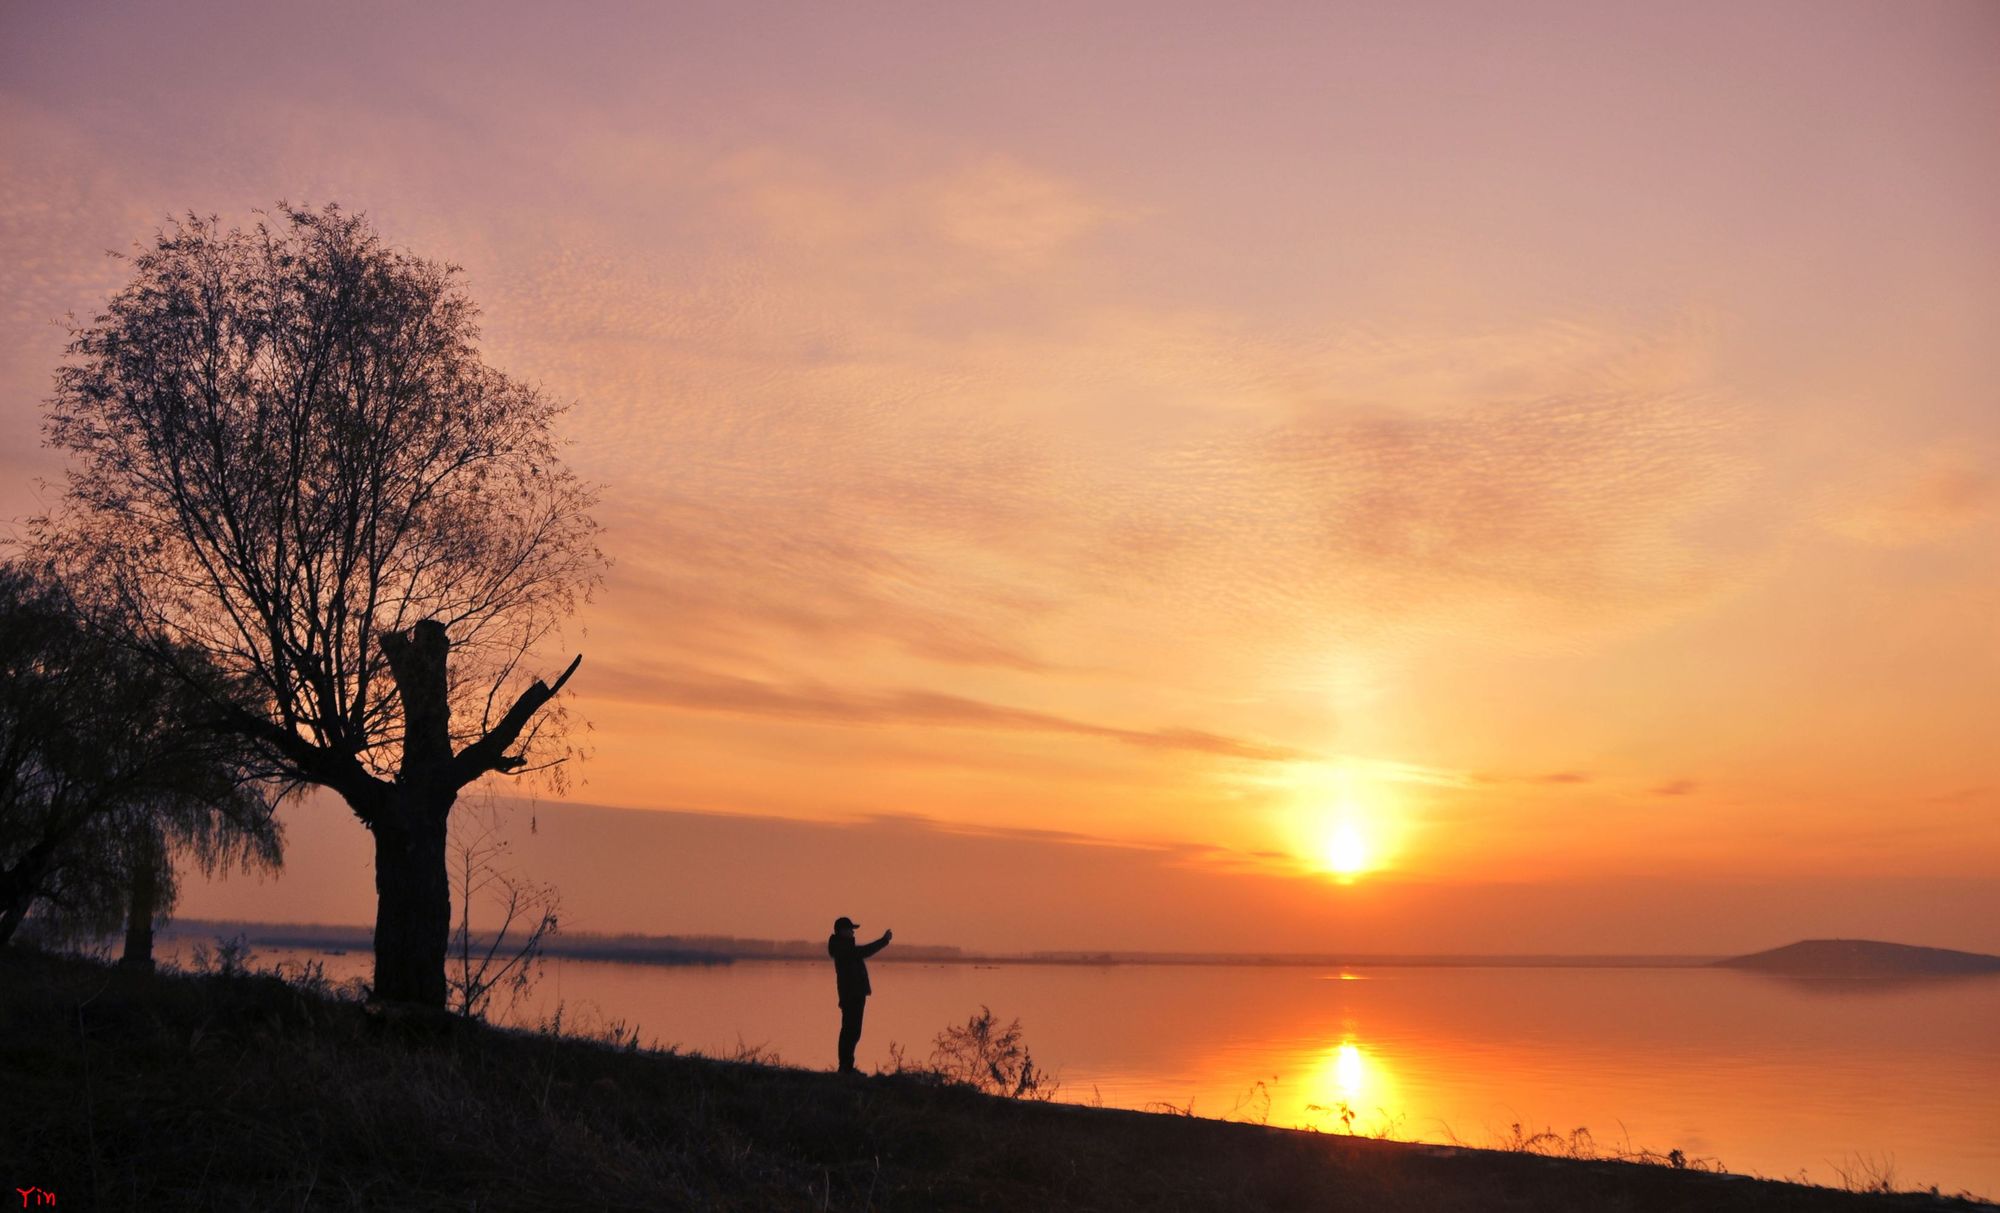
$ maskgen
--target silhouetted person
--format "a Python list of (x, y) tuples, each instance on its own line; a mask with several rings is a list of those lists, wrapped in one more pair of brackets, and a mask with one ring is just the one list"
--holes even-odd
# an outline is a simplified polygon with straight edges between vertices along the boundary
[(856, 1073), (854, 1062), (855, 1049), (861, 1036), (866, 1000), (872, 992), (865, 959), (879, 951), (891, 941), (894, 932), (886, 930), (879, 939), (864, 946), (856, 942), (857, 923), (844, 916), (837, 919), (827, 945), (828, 952), (835, 964), (841, 1023), (838, 1047), (840, 1073)]

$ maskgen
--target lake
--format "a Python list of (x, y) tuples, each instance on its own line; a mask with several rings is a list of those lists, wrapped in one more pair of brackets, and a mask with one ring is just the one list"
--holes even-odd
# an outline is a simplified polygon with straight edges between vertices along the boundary
[[(940, 1030), (988, 1006), (1005, 1022), (1018, 1017), (1036, 1062), (1060, 1077), (1059, 1098), (1424, 1141), (1496, 1146), (1520, 1133), (1588, 1131), (1601, 1149), (1681, 1150), (1734, 1171), (1829, 1184), (1888, 1173), (1896, 1184), (2000, 1196), (2000, 978), (1904, 983), (1798, 981), (1733, 970), (1681, 968), (1086, 966), (887, 963), (879, 960), (859, 1060), (864, 1070), (887, 1064), (892, 1041), (921, 1062)], [(760, 961), (678, 967), (552, 959), (535, 993), (507, 1018), (533, 1024), (560, 1002), (571, 1025), (636, 1024), (642, 1041), (724, 1057), (752, 1048), (804, 1067), (832, 1068), (838, 1022), (830, 963)], [(340, 975), (366, 972), (366, 954), (324, 959)], [(257, 967), (299, 953), (261, 951)]]

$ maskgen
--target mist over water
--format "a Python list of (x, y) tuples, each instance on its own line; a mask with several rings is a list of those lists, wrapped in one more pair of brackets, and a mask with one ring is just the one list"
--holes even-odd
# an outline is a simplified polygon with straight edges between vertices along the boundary
[[(1586, 1129), (1602, 1149), (1680, 1150), (1738, 1172), (1830, 1184), (1891, 1169), (1895, 1185), (2000, 1195), (2000, 978), (1911, 982), (1802, 982), (1718, 969), (939, 965), (878, 962), (858, 1061), (865, 1071), (888, 1064), (892, 1042), (920, 1063), (940, 1030), (989, 1006), (1003, 1023), (1018, 1016), (1036, 1062), (1061, 1077), (1060, 1099), (1136, 1108), (1169, 1106), (1207, 1116), (1473, 1146), (1502, 1145), (1515, 1134)], [(715, 967), (671, 967), (552, 959), (539, 986), (505, 1019), (534, 1025), (560, 1005), (568, 1025), (636, 1025), (642, 1042), (727, 1057), (754, 1048), (798, 1066), (832, 1068), (839, 1019), (830, 964), (747, 961)], [(366, 953), (339, 956), (260, 951), (257, 965), (316, 956), (338, 977), (366, 973)]]

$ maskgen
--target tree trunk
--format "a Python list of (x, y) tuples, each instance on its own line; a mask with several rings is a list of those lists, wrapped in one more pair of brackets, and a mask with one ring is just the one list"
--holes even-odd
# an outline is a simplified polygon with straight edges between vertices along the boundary
[(33, 899), (25, 888), (17, 889), (9, 886), (14, 882), (0, 881), (0, 948), (9, 943), (23, 921)]
[(378, 999), (444, 1009), (447, 996), (445, 967), (451, 924), (450, 890), (446, 861), (446, 822), (455, 794), (448, 791), (425, 794), (399, 788), (390, 798), (387, 811), (375, 828), (378, 907), (374, 938), (375, 964), (374, 994)]
[(519, 769), (525, 759), (508, 753), (535, 712), (557, 693), (583, 660), (579, 654), (552, 687), (538, 680), (521, 695), (498, 722), (461, 753), (454, 753), (451, 734), (448, 665), (451, 642), (442, 623), (425, 619), (404, 632), (385, 632), (378, 636), (403, 706), (404, 726), (400, 767), (393, 785), (370, 779), (342, 791), (375, 835), (378, 907), (375, 937), (376, 998), (445, 1009), (448, 989), (445, 971), (451, 931), (450, 885), (446, 864), (447, 820), (459, 789), (489, 771)]
[(156, 839), (141, 839), (132, 864), (127, 926), (121, 965), (150, 971), (154, 966), (153, 951), (153, 927), (159, 896), (159, 865), (163, 857), (159, 852)]
[(377, 999), (444, 1009), (447, 999), (445, 968), (450, 931), (450, 893), (446, 859), (446, 827), (459, 785), (453, 776), (447, 665), (450, 643), (443, 625), (427, 619), (404, 633), (383, 633), (380, 639), (404, 709), (403, 751), (398, 778), (388, 789), (379, 813), (371, 819), (375, 835), (378, 903), (375, 943)]
[(7, 946), (23, 922), (39, 891), (55, 846), (53, 839), (45, 837), (39, 841), (9, 869), (0, 870), (0, 947)]

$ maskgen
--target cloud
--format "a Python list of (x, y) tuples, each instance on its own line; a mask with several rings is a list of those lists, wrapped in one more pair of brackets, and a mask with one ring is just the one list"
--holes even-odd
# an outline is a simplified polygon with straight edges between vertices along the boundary
[(1009, 157), (993, 156), (938, 183), (929, 194), (932, 220), (940, 234), (956, 244), (1002, 257), (1040, 262), (1117, 216), (1118, 212), (1069, 181), (1036, 170)]
[(1149, 338), (1160, 366), (1135, 357), (1129, 377), (1152, 397), (1151, 408), (1129, 407), (1135, 437), (1122, 452), (1081, 466), (1094, 479), (1064, 525), (1081, 532), (1084, 574), (1097, 585), (1122, 587), (1185, 625), (1231, 623), (1240, 640), (1248, 627), (1275, 646), (1438, 630), (1546, 644), (1681, 615), (1726, 594), (1754, 571), (1755, 527), (1732, 530), (1728, 546), (1717, 544), (1708, 523), (1739, 500), (1750, 470), (1730, 400), (1692, 386), (1679, 348), (1705, 337), (1671, 327), (1651, 341), (1611, 324), (1535, 323), (1500, 336), (1358, 330), (1316, 339), (1246, 332), (1233, 321), (1164, 318)]
[(682, 666), (628, 664), (599, 676), (594, 693), (611, 698), (702, 712), (858, 726), (912, 726), (1052, 733), (1098, 738), (1144, 748), (1179, 751), (1261, 762), (1294, 762), (1315, 757), (1293, 748), (1188, 728), (1129, 728), (1101, 724), (1043, 711), (999, 705), (945, 693), (908, 689), (878, 692), (857, 692), (810, 684), (787, 685)]
[(1069, 848), (1096, 848), (1137, 857), (1156, 857), (1167, 866), (1269, 876), (1294, 877), (1313, 874), (1314, 866), (1294, 852), (1267, 848), (1235, 848), (1217, 843), (1152, 837), (1110, 837), (1069, 830), (1010, 826), (949, 820), (921, 813), (868, 813), (856, 821), (832, 823), (838, 828), (879, 827), (911, 833), (1048, 845)]
[(990, 266), (1003, 263), (1040, 264), (1097, 229), (1130, 213), (1101, 199), (1079, 182), (1060, 177), (1010, 156), (991, 154), (951, 163), (877, 165), (861, 171), (791, 149), (768, 145), (732, 152), (708, 169), (707, 179), (760, 221), (769, 238), (836, 256), (843, 250), (864, 249), (902, 261), (919, 251), (968, 255)]
[[(1566, 636), (1687, 609), (1728, 587), (1731, 569), (1687, 537), (1734, 485), (1727, 404), (1687, 388), (1704, 332), (1685, 324), (1563, 317), (1468, 333), (1312, 316), (1278, 328), (1151, 299), (1090, 258), (1091, 234), (1147, 215), (1091, 184), (997, 153), (907, 154), (886, 167), (773, 143), (724, 153), (603, 136), (571, 168), (652, 174), (674, 230), (699, 234), (684, 247), (620, 229), (619, 210), (570, 212), (522, 264), (502, 261), (488, 311), (508, 365), (584, 402), (569, 418), (580, 468), (606, 482), (606, 543), (622, 560), (594, 617), (681, 649), (809, 642), (827, 652), (885, 645), (937, 663), (1029, 671), (1097, 664), (1139, 672), (1161, 649), (1239, 657), (1393, 629), (1488, 631), (1502, 614), (1514, 637)], [(997, 262), (1050, 258), (1033, 276), (992, 273)]]
[(1673, 396), (1606, 395), (1475, 404), (1444, 416), (1415, 416), (1391, 410), (1328, 409), (1316, 418), (1265, 432), (1239, 447), (1210, 454), (1217, 518), (1226, 533), (1283, 534), (1279, 550), (1298, 559), (1290, 568), (1258, 570), (1273, 592), (1310, 592), (1376, 604), (1376, 610), (1430, 609), (1469, 599), (1537, 600), (1551, 607), (1601, 612), (1683, 595), (1703, 581), (1700, 558), (1676, 529), (1718, 496), (1711, 417)]
[(1695, 780), (1684, 778), (1675, 778), (1667, 781), (1653, 788), (1652, 793), (1659, 796), (1683, 796), (1691, 794), (1699, 788), (1699, 784)]
[(1548, 773), (1527, 775), (1515, 775), (1485, 772), (1474, 774), (1469, 777), (1471, 782), (1484, 785), (1534, 785), (1551, 786), (1578, 785), (1593, 782), (1591, 774), (1574, 771), (1557, 771)]
[(1103, 847), (1142, 852), (1176, 852), (1184, 848), (1183, 844), (1127, 838), (1113, 838), (1070, 830), (999, 825), (983, 822), (954, 821), (919, 813), (866, 813), (855, 824), (878, 826), (912, 832), (927, 832), (961, 837), (990, 838), (1074, 846)]
[(1869, 474), (1859, 488), (1848, 488), (1849, 500), (1832, 503), (1824, 512), (1827, 528), (1847, 539), (1873, 546), (1895, 548), (1941, 543), (2000, 512), (2000, 463), (1960, 449), (1934, 449), (1900, 459)]
[(1947, 804), (1969, 804), (1995, 798), (1997, 789), (1981, 786), (1972, 786), (1939, 793), (1928, 798), (1932, 803)]
[(996, 584), (984, 593), (978, 583), (940, 569), (917, 548), (899, 550), (893, 539), (848, 519), (832, 498), (747, 498), (741, 491), (725, 491), (706, 501), (680, 492), (649, 494), (648, 510), (631, 500), (605, 511), (608, 533), (624, 561), (613, 573), (600, 616), (645, 634), (645, 647), (652, 652), (767, 654), (774, 641), (811, 646), (824, 656), (871, 644), (890, 645), (933, 662), (1027, 671), (1046, 670), (1050, 664), (1007, 633), (1039, 604), (1038, 594)]

